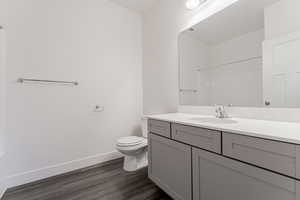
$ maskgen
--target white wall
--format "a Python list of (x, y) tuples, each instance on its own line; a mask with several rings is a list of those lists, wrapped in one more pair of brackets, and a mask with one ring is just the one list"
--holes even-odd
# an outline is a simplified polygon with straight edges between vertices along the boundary
[(205, 106), (218, 104), (227, 105), (231, 104), (235, 106), (263, 106), (262, 89), (262, 43), (264, 39), (264, 30), (260, 29), (216, 44), (205, 45), (200, 39), (190, 35), (188, 32), (180, 35), (179, 43), (180, 77), (180, 88), (197, 90), (197, 92), (192, 92), (188, 91), (180, 93), (180, 105), (203, 105)]
[(224, 42), (211, 46), (210, 50), (211, 80), (211, 105), (219, 104), (226, 105), (231, 104), (235, 106), (255, 106), (259, 107), (263, 105), (262, 88), (262, 43), (264, 39), (264, 33), (263, 28), (240, 36)]
[(178, 37), (179, 33), (220, 10), (238, 0), (215, 0), (205, 6), (193, 11), (190, 11), (185, 8), (185, 0), (164, 0), (162, 1), (158, 1), (156, 5), (144, 15), (143, 38), (144, 44), (143, 53), (143, 81), (144, 103), (144, 113), (148, 114), (170, 112), (175, 112), (179, 104), (178, 84), (179, 85), (178, 79), (179, 75), (178, 70)]
[[(140, 134), (140, 121), (142, 110), (142, 58), (141, 19), (139, 15), (117, 5), (104, 0), (2, 0), (0, 7), (0, 23), (5, 26), (7, 38), (8, 100), (8, 108), (6, 141), (6, 153), (2, 161), (6, 166), (1, 165), (2, 169), (9, 178), (6, 182), (11, 186), (52, 175), (119, 156), (115, 150), (115, 144), (117, 139), (122, 136)], [(20, 84), (15, 82), (19, 77), (79, 81), (79, 86), (40, 85), (34, 84)], [(96, 105), (104, 106), (104, 112), (93, 112)]]
[[(5, 125), (6, 107), (6, 74), (5, 59), (4, 61), (5, 55), (4, 56), (5, 48), (5, 43), (4, 45), (5, 40), (4, 29), (0, 29), (0, 165), (2, 165), (2, 159), (5, 151), (4, 144)], [(0, 172), (0, 199), (1, 197), (1, 196), (5, 190), (5, 186), (1, 181), (4, 177), (5, 174), (1, 171)]]
[(179, 54), (180, 74), (182, 77), (180, 80), (180, 84), (182, 88), (189, 89), (196, 89), (197, 85), (197, 75), (195, 72), (197, 69), (205, 67), (208, 65), (209, 54), (208, 50), (208, 46), (201, 42), (199, 39), (184, 34), (180, 36), (179, 41)]
[(211, 54), (210, 61), (210, 65), (212, 66), (216, 66), (224, 64), (238, 61), (248, 59), (252, 57), (261, 57), (262, 55), (262, 43), (264, 39), (264, 31), (265, 30), (262, 29), (258, 30), (253, 30), (253, 32), (247, 33), (244, 34), (238, 37), (232, 39), (212, 46), (210, 56)]
[[(186, 33), (179, 36), (179, 63), (180, 89), (184, 89), (180, 93), (180, 105), (194, 105), (199, 104), (208, 105), (204, 103), (209, 102), (206, 95), (198, 95), (199, 93), (208, 92), (205, 87), (202, 87), (202, 91), (199, 87), (199, 81), (203, 81), (203, 79), (199, 79), (197, 71), (200, 68), (204, 68), (208, 66), (209, 58), (209, 51), (208, 46), (199, 40), (199, 39), (192, 36), (185, 32)], [(190, 90), (197, 90), (198, 92), (194, 92)]]
[(267, 39), (271, 39), (278, 36), (299, 30), (300, 28), (300, 14), (299, 10), (300, 6), (300, 1), (298, 0), (281, 0), (276, 3), (270, 6), (265, 9), (265, 38)]

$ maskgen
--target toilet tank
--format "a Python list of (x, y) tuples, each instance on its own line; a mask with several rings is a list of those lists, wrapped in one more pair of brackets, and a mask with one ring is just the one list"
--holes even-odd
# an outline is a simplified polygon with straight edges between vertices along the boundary
[(148, 121), (147, 117), (142, 117), (141, 120), (142, 132), (142, 136), (145, 138), (149, 137), (148, 136)]

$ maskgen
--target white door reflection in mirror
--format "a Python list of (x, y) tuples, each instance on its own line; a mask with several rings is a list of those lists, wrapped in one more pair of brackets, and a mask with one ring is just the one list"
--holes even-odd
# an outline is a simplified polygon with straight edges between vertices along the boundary
[(264, 74), (264, 96), (265, 100), (270, 101), (271, 106), (276, 107), (300, 107), (300, 61), (299, 57), (300, 47), (300, 32), (296, 32), (291, 34), (286, 35), (271, 40), (265, 41), (264, 48), (265, 61)]

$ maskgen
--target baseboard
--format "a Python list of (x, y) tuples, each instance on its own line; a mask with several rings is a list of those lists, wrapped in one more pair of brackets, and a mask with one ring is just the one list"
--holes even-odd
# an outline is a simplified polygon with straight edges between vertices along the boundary
[(0, 200), (1, 200), (4, 194), (7, 189), (5, 186), (0, 185)]
[(0, 180), (0, 198), (1, 200), (4, 194), (7, 189), (5, 182), (4, 182)]
[(115, 151), (107, 153), (92, 156), (63, 163), (56, 165), (51, 166), (23, 173), (10, 176), (5, 179), (6, 187), (6, 188), (10, 188), (29, 183), (47, 178), (58, 175), (66, 173), (72, 171), (87, 167), (118, 158), (121, 158), (122, 156), (119, 152)]

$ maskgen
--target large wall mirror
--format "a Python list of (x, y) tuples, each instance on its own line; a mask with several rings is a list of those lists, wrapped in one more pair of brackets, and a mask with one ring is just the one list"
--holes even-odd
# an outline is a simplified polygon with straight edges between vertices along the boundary
[(276, 23), (281, 13), (268, 12), (268, 8), (278, 2), (278, 0), (240, 0), (220, 12), (202, 21), (198, 24), (182, 32), (178, 38), (179, 50), (179, 68), (180, 76), (179, 91), (180, 105), (187, 105), (210, 106), (217, 105), (255, 107), (300, 107), (300, 31), (285, 33), (271, 37), (271, 33), (276, 27)]

